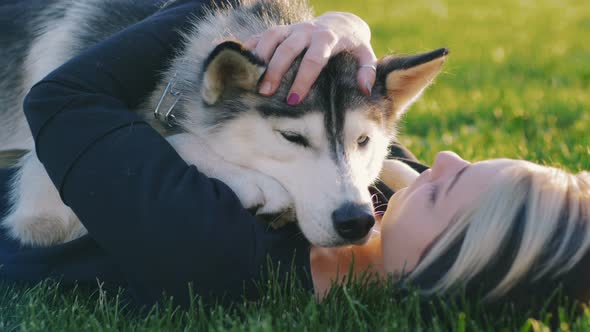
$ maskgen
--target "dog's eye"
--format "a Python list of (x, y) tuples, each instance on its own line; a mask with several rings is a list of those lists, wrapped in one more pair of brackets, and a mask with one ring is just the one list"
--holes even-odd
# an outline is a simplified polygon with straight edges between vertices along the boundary
[(302, 135), (298, 133), (289, 131), (279, 131), (282, 136), (287, 140), (298, 145), (305, 147), (309, 147), (310, 145), (308, 140)]
[(370, 140), (370, 138), (366, 135), (362, 135), (357, 138), (357, 145), (358, 143), (359, 147), (363, 147), (367, 145)]

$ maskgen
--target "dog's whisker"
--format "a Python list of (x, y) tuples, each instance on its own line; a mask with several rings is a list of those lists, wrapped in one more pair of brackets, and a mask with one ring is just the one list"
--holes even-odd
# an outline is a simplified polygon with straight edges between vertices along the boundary
[(285, 210), (278, 215), (270, 222), (271, 224), (277, 222), (279, 220), (289, 212), (289, 210)]
[(378, 192), (376, 194), (372, 194), (374, 195), (381, 194), (379, 195), (386, 196), (378, 187), (374, 185), (374, 186), (371, 187), (376, 191)]
[(384, 203), (379, 205), (378, 205), (373, 208), (378, 209), (382, 208), (380, 207), (384, 207), (388, 206), (388, 203)]

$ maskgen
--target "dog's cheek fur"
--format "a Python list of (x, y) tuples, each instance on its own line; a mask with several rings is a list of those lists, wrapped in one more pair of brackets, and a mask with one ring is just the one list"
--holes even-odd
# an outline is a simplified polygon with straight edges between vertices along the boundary
[(332, 213), (347, 201), (357, 201), (361, 198), (356, 195), (354, 190), (350, 190), (350, 184), (342, 180), (349, 174), (343, 174), (341, 168), (334, 162), (327, 150), (318, 155), (309, 154), (291, 163), (285, 168), (276, 169), (275, 174), (280, 174), (281, 181), (295, 199), (296, 212), (301, 230), (311, 242), (324, 246), (332, 246), (342, 244), (342, 239), (337, 235), (332, 222)]
[[(388, 146), (393, 137), (390, 137), (382, 118), (375, 118), (371, 109), (358, 109), (347, 114), (344, 131), (344, 135), (346, 143), (346, 156), (350, 165), (351, 177), (359, 190), (365, 189), (374, 182), (378, 175), (382, 166), (382, 162), (386, 158)], [(366, 146), (359, 146), (358, 139), (361, 136), (366, 136), (370, 139)]]
[(277, 140), (277, 135), (273, 132), (272, 127), (270, 122), (265, 120), (255, 111), (242, 113), (243, 114), (228, 121), (218, 128), (212, 131), (204, 138), (209, 146), (218, 154), (222, 156), (227, 161), (247, 168), (256, 169), (256, 163), (272, 161), (274, 159), (284, 158), (285, 150), (278, 154), (275, 152), (281, 152)]

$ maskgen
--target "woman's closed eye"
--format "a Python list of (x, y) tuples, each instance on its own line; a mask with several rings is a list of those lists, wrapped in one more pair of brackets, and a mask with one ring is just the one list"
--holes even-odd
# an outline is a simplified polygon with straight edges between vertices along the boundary
[[(433, 207), (435, 205), (439, 195), (440, 190), (443, 185), (440, 181), (435, 182), (431, 182), (429, 190), (429, 201)], [(446, 186), (446, 190), (444, 192), (444, 196), (448, 195), (450, 191), (457, 182), (461, 176), (466, 170), (469, 166), (465, 166), (456, 173), (455, 174), (450, 181), (450, 185)]]

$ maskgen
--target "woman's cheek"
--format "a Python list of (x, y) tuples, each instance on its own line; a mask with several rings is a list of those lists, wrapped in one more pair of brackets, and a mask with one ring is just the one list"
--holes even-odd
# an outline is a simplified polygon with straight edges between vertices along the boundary
[(401, 225), (399, 221), (403, 216), (405, 208), (404, 189), (402, 189), (394, 194), (390, 199), (386, 210), (381, 220), (380, 227), (383, 254), (386, 254), (385, 248), (390, 251), (395, 251), (397, 245), (401, 243), (397, 236), (403, 233), (403, 229), (404, 225)]
[(393, 219), (395, 219), (395, 215), (397, 211), (399, 211), (402, 205), (403, 201), (403, 192), (405, 191), (405, 187), (404, 189), (400, 190), (390, 197), (387, 208), (380, 221), (382, 227), (385, 225), (393, 223)]
[(381, 246), (383, 261), (383, 267), (385, 272), (389, 274), (394, 274), (399, 273), (400, 265), (405, 259), (406, 246), (407, 244), (403, 238), (408, 235), (404, 230), (404, 226), (403, 217), (403, 204), (390, 204), (383, 217), (381, 228)]
[(383, 263), (385, 272), (394, 274), (406, 273), (413, 269), (419, 257), (423, 247), (427, 244), (431, 226), (425, 221), (430, 218), (430, 214), (424, 203), (424, 197), (425, 190), (421, 188), (403, 196), (401, 200), (394, 201), (388, 208), (383, 218), (381, 233), (382, 237), (382, 243)]

